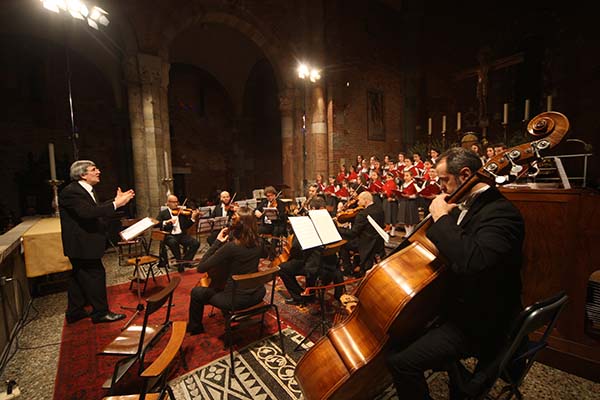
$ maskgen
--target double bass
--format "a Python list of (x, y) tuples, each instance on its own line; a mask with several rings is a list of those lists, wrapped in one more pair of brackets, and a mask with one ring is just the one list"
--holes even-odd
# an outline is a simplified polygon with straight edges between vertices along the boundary
[[(391, 336), (402, 345), (408, 345), (424, 332), (425, 327), (439, 312), (444, 296), (444, 289), (448, 284), (446, 262), (435, 246), (426, 236), (427, 229), (433, 222), (429, 215), (418, 225), (413, 233), (368, 273), (356, 289), (358, 303), (351, 314), (342, 322), (329, 330), (304, 356), (297, 365), (294, 376), (306, 400), (323, 399), (360, 399), (373, 398), (387, 388), (392, 381), (385, 364), (385, 350)], [(507, 175), (515, 180), (523, 170), (523, 165), (542, 157), (542, 153), (558, 144), (569, 129), (568, 119), (559, 112), (545, 112), (532, 119), (528, 124), (528, 131), (535, 137), (533, 141), (511, 148), (489, 160), (484, 166), (472, 175), (446, 199), (453, 204), (462, 199), (478, 182), (502, 183)]]

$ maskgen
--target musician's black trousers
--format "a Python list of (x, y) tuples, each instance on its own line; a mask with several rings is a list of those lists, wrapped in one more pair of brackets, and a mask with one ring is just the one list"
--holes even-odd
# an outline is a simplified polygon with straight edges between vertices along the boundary
[[(461, 330), (451, 323), (446, 323), (428, 331), (422, 336), (406, 348), (396, 348), (392, 346), (386, 357), (389, 370), (392, 376), (398, 396), (404, 400), (417, 400), (430, 399), (428, 386), (423, 373), (430, 369), (436, 371), (444, 370), (453, 362), (469, 356), (469, 346), (467, 338)], [(452, 380), (450, 386), (450, 400), (456, 400), (461, 398)]]
[[(203, 328), (204, 305), (211, 305), (222, 310), (229, 311), (233, 309), (232, 300), (232, 296), (231, 292), (227, 290), (219, 292), (213, 288), (201, 287), (196, 287), (191, 290), (190, 299), (188, 328), (191, 332)], [(264, 285), (254, 290), (248, 290), (236, 292), (236, 301), (235, 308), (239, 310), (250, 307), (259, 303), (264, 297), (266, 293)]]
[[(186, 234), (180, 234), (176, 235), (167, 235), (164, 240), (164, 244), (171, 250), (176, 260), (192, 260), (196, 253), (199, 247), (199, 242), (194, 238)], [(182, 259), (181, 253), (180, 246), (183, 246), (185, 252)], [(166, 250), (164, 255), (166, 260)]]
[(92, 316), (100, 316), (106, 314), (109, 310), (106, 291), (106, 281), (105, 270), (103, 265), (101, 259), (89, 259), (69, 258), (72, 266), (72, 272), (69, 279), (68, 290), (68, 302), (66, 314), (69, 317), (77, 318), (85, 313), (84, 306), (91, 305), (93, 309)]

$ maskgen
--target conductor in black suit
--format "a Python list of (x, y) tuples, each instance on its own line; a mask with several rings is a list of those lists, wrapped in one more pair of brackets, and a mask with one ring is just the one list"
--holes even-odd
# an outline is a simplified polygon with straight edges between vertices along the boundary
[(366, 191), (358, 194), (358, 207), (365, 207), (357, 213), (351, 229), (343, 228), (338, 229), (342, 237), (349, 240), (340, 250), (340, 254), (345, 270), (356, 267), (351, 263), (349, 250), (358, 251), (360, 258), (360, 268), (356, 268), (353, 272), (357, 275), (362, 275), (364, 272), (372, 267), (375, 254), (384, 252), (384, 243), (382, 238), (368, 221), (367, 217), (371, 216), (381, 227), (384, 223), (384, 215), (382, 206), (378, 203), (374, 203), (372, 194)]
[[(197, 209), (188, 214), (180, 212), (178, 198), (172, 194), (167, 197), (167, 208), (161, 211), (157, 218), (160, 224), (160, 229), (170, 233), (164, 238), (164, 243), (172, 252), (176, 260), (192, 260), (196, 253), (199, 247), (199, 241), (186, 233), (186, 232), (196, 221), (200, 213)], [(178, 268), (179, 272), (183, 272), (185, 266), (181, 265)], [(184, 247), (184, 254), (182, 259), (180, 246)], [(165, 254), (160, 258), (166, 260), (166, 249)]]
[[(66, 317), (68, 323), (73, 323), (89, 316), (94, 323), (111, 322), (123, 319), (126, 315), (114, 313), (109, 310), (106, 291), (106, 281), (105, 270), (101, 260), (106, 247), (105, 223), (104, 218), (114, 215), (116, 209), (127, 204), (135, 195), (133, 189), (123, 192), (118, 188), (114, 199), (100, 203), (93, 188), (100, 180), (100, 171), (92, 161), (86, 160), (80, 160), (73, 163), (70, 168), (70, 176), (73, 181), (62, 190), (59, 196), (59, 200), (62, 240), (64, 253), (70, 260), (72, 267), (72, 273), (69, 280), (68, 293), (68, 302)], [(85, 309), (85, 305), (91, 305), (93, 311), (89, 314)]]

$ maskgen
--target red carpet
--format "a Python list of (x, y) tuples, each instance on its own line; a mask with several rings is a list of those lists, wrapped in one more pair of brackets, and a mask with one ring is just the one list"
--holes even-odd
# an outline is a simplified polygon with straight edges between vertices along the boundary
[[(93, 324), (89, 318), (70, 325), (65, 323), (55, 384), (54, 400), (99, 399), (108, 394), (102, 387), (104, 381), (111, 376), (117, 358), (97, 355), (100, 350), (119, 334), (124, 321), (100, 324)], [(229, 353), (227, 349), (223, 349), (223, 342), (219, 338), (224, 332), (223, 318), (218, 310), (212, 318), (205, 315), (204, 322), (206, 333), (194, 336), (186, 336), (183, 346), (189, 371)], [(171, 320), (188, 320), (189, 294), (198, 281), (197, 273), (191, 269), (182, 274), (182, 280), (174, 295), (174, 306), (171, 312)], [(276, 292), (276, 297), (282, 320), (290, 323), (282, 323), (282, 328), (290, 326), (299, 332), (306, 333), (316, 318), (308, 313), (307, 309), (301, 309), (283, 304), (283, 297)], [(135, 306), (137, 302), (136, 290), (129, 290), (129, 283), (108, 287), (109, 304), (114, 312), (121, 312), (120, 305)], [(136, 380), (137, 366), (134, 366), (116, 387), (116, 394), (135, 393), (140, 383)], [(238, 334), (233, 334), (237, 349), (258, 340), (259, 324), (245, 328)], [(150, 281), (144, 298), (159, 290), (167, 284), (166, 276), (157, 277), (157, 283)], [(266, 317), (265, 335), (276, 332), (277, 326), (274, 314)], [(171, 378), (181, 375), (186, 372), (179, 362)], [(157, 322), (164, 318), (164, 310), (159, 310), (154, 314)], [(141, 313), (133, 323), (140, 324), (144, 321)], [(152, 361), (157, 350), (145, 359)], [(128, 317), (132, 315), (132, 311), (125, 310)], [(211, 310), (210, 306), (205, 309), (207, 315)], [(168, 340), (168, 334), (160, 340)], [(156, 349), (164, 347), (161, 342)]]

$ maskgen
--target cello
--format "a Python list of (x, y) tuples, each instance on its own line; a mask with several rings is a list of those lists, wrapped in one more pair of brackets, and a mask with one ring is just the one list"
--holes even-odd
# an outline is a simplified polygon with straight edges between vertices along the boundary
[[(356, 289), (358, 303), (352, 312), (344, 321), (330, 329), (304, 356), (297, 365), (294, 376), (306, 400), (323, 399), (357, 399), (374, 398), (392, 383), (385, 363), (385, 350), (390, 337), (407, 345), (422, 334), (428, 322), (436, 316), (444, 298), (444, 289), (448, 284), (446, 262), (435, 246), (426, 236), (427, 229), (433, 222), (430, 215), (418, 225), (413, 233), (368, 273)], [(562, 140), (569, 128), (568, 118), (557, 112), (545, 112), (532, 119), (528, 124), (527, 130), (535, 137), (534, 141), (510, 148), (494, 157), (467, 179), (447, 198), (448, 202), (455, 203), (464, 197), (478, 182), (505, 183), (505, 175), (515, 180), (522, 172), (525, 164), (541, 158), (543, 152), (555, 146)]]

